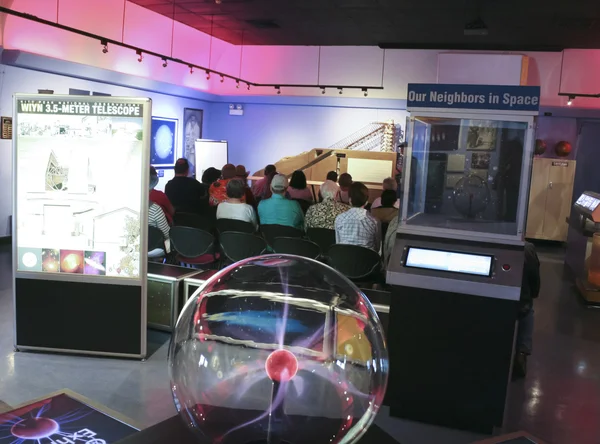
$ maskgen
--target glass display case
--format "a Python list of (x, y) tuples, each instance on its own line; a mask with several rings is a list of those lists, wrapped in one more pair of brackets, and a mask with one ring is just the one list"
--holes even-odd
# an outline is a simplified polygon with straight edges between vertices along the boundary
[(437, 114), (422, 112), (412, 116), (409, 144), (405, 161), (404, 192), (401, 223), (397, 232), (461, 239), (470, 239), (497, 242), (522, 242), (531, 169), (533, 130), (533, 117), (527, 116), (474, 114), (468, 115), (453, 113)]

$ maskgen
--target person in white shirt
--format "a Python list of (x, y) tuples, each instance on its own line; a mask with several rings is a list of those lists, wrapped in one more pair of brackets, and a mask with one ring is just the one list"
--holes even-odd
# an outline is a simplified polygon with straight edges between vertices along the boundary
[[(383, 181), (382, 185), (383, 191), (390, 190), (396, 192), (398, 186), (396, 181), (393, 177), (388, 177)], [(371, 209), (378, 208), (382, 206), (382, 201), (380, 196), (371, 204)], [(394, 204), (394, 208), (399, 208), (400, 204), (399, 198)]]
[[(170, 227), (164, 212), (160, 205), (150, 201), (148, 216), (148, 225), (155, 227), (161, 230), (166, 246), (169, 242)], [(151, 258), (160, 257), (164, 256), (168, 247), (163, 248), (157, 248), (148, 252), (148, 257)], [(149, 187), (150, 191), (152, 191), (158, 183), (158, 177), (155, 170), (151, 168)]]
[(369, 193), (367, 188), (362, 182), (354, 182), (350, 188), (349, 195), (352, 208), (338, 216), (335, 220), (336, 243), (341, 244), (350, 244), (367, 247), (379, 253), (381, 246), (381, 223), (371, 215), (364, 207), (368, 201)]
[(258, 226), (255, 210), (252, 206), (242, 202), (242, 199), (245, 195), (245, 185), (240, 179), (232, 179), (227, 183), (226, 188), (227, 200), (218, 205), (216, 215), (217, 219), (233, 219), (251, 223), (254, 225), (256, 230)]

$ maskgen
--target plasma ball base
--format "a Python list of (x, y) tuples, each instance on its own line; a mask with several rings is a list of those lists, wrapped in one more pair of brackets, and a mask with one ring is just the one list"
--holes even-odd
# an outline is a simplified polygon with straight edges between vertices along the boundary
[(13, 425), (11, 429), (11, 433), (16, 439), (33, 440), (37, 440), (49, 437), (58, 432), (59, 430), (59, 426), (57, 422), (52, 419), (43, 417), (37, 417), (35, 418), (26, 418)]

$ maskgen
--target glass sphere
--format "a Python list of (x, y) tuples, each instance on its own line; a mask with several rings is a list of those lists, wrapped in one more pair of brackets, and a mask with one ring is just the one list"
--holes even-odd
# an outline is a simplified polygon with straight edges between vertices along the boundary
[(268, 443), (291, 444), (354, 443), (364, 434), (374, 419), (385, 394), (388, 372), (388, 357), (381, 323), (369, 300), (353, 283), (333, 269), (317, 261), (290, 255), (267, 255), (238, 262), (216, 274), (188, 300), (178, 320), (169, 348), (169, 365), (172, 391), (176, 407), (185, 421), (196, 433), (200, 442), (225, 444)]
[(490, 193), (487, 181), (476, 175), (471, 174), (460, 179), (456, 184), (453, 191), (453, 203), (456, 210), (465, 217), (469, 218), (473, 218), (478, 214), (484, 212), (490, 201)]

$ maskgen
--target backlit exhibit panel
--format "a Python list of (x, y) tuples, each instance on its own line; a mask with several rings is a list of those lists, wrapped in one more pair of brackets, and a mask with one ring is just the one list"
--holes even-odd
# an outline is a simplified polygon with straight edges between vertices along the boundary
[(585, 208), (590, 211), (595, 211), (598, 206), (599, 204), (600, 206), (600, 199), (590, 196), (586, 194), (582, 194), (578, 199), (576, 202), (576, 204)]
[(406, 267), (418, 268), (468, 274), (483, 276), (490, 276), (492, 271), (492, 256), (461, 253), (410, 247), (408, 251), (406, 259)]
[(58, 97), (41, 99), (17, 99), (16, 160), (16, 233), (18, 258), (17, 271), (134, 278), (139, 278), (141, 217), (143, 200), (143, 150), (144, 104), (134, 99), (129, 103), (111, 98)]

